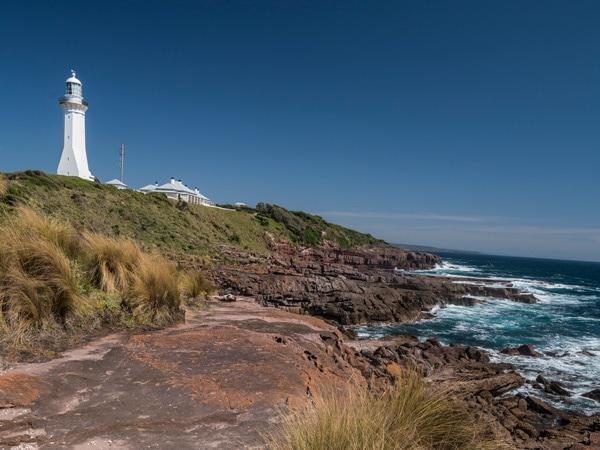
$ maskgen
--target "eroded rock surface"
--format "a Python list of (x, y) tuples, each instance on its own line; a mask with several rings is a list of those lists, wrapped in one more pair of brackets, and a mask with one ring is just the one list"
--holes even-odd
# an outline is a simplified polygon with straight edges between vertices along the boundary
[(189, 448), (216, 449), (264, 448), (263, 433), (273, 428), (281, 411), (305, 404), (319, 387), (342, 389), (353, 383), (367, 384), (376, 389), (392, 384), (402, 367), (419, 369), (431, 383), (448, 385), (448, 394), (459, 400), (515, 449), (594, 449), (600, 441), (600, 417), (583, 417), (560, 411), (537, 397), (512, 394), (526, 380), (508, 364), (491, 363), (486, 353), (476, 348), (455, 345), (443, 346), (435, 338), (421, 343), (413, 336), (400, 336), (389, 340), (345, 341), (338, 329), (318, 318), (260, 306), (249, 299), (236, 297), (234, 301), (216, 303), (207, 311), (188, 312), (185, 325), (145, 334), (113, 335), (66, 354), (62, 358), (44, 363), (19, 365), (0, 375), (0, 448), (29, 449), (139, 449), (146, 448), (179, 449)]
[[(468, 305), (498, 297), (524, 302), (536, 301), (515, 289), (466, 280), (453, 280), (413, 275), (393, 269), (428, 268), (439, 262), (437, 257), (392, 248), (343, 251), (330, 245), (318, 250), (300, 250), (283, 246), (272, 258), (233, 252), (228, 263), (209, 274), (224, 300), (206, 311), (188, 312), (185, 325), (145, 334), (113, 335), (46, 363), (19, 365), (0, 375), (0, 447), (17, 449), (150, 448), (172, 449), (195, 448), (211, 449), (264, 448), (263, 433), (273, 428), (282, 409), (304, 405), (317, 387), (324, 386), (343, 389), (350, 383), (368, 384), (377, 389), (392, 384), (402, 367), (417, 368), (433, 383), (447, 384), (450, 393), (507, 441), (513, 449), (600, 449), (600, 417), (582, 417), (556, 409), (536, 396), (515, 395), (512, 391), (526, 381), (509, 364), (491, 364), (487, 355), (474, 347), (442, 346), (435, 338), (422, 343), (408, 335), (385, 341), (346, 341), (333, 323), (348, 324), (418, 320), (434, 306), (455, 303)], [(539, 389), (555, 395), (569, 395), (551, 380), (539, 379)]]
[(511, 287), (498, 287), (480, 280), (474, 281), (415, 275), (397, 270), (414, 269), (429, 269), (442, 262), (439, 257), (417, 252), (408, 252), (396, 247), (386, 246), (349, 251), (332, 246), (327, 246), (319, 250), (308, 249), (291, 254), (292, 248), (285, 254), (280, 253), (266, 262), (246, 258), (238, 252), (228, 254), (237, 265), (223, 265), (210, 273), (210, 277), (223, 294), (254, 296), (262, 305), (280, 307), (293, 312), (311, 314), (346, 325), (391, 322), (405, 322), (420, 320), (424, 313), (436, 306), (449, 304), (472, 305), (486, 298), (504, 298), (519, 302), (532, 303), (536, 301), (534, 297)]
[(238, 301), (234, 303), (216, 304), (211, 311), (189, 313), (185, 325), (162, 331), (129, 336), (115, 335), (66, 354), (63, 358), (40, 364), (18, 365), (0, 377), (0, 449), (26, 445), (30, 449), (59, 449), (108, 448), (131, 449), (153, 448), (170, 449), (196, 448), (211, 449), (262, 448), (262, 432), (267, 431), (283, 406), (296, 407), (306, 402), (315, 386), (346, 386), (350, 380), (360, 380), (359, 372), (343, 360), (339, 331), (315, 318), (297, 316), (279, 310), (262, 308), (253, 303)]

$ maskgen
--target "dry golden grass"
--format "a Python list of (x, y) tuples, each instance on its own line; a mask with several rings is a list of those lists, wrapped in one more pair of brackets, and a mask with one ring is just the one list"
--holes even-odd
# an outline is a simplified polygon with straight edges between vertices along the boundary
[(179, 286), (179, 275), (175, 266), (158, 253), (141, 254), (140, 263), (132, 275), (131, 283), (125, 295), (124, 303), (131, 311), (136, 320), (142, 323), (163, 325), (172, 323), (180, 317), (181, 292)]
[(0, 247), (1, 258), (3, 267), (1, 281), (0, 302), (3, 312), (2, 317), (4, 327), (10, 330), (22, 330), (41, 325), (43, 320), (52, 319), (63, 324), (66, 316), (81, 313), (83, 300), (79, 294), (79, 281), (71, 267), (71, 262), (57, 243), (49, 240), (42, 230), (16, 227), (12, 224), (3, 230), (3, 237)]
[(78, 257), (81, 252), (81, 240), (79, 235), (71, 226), (41, 215), (26, 207), (18, 207), (11, 227), (19, 232), (29, 233), (34, 235), (41, 240), (47, 241), (54, 244), (58, 247), (71, 259)]
[(115, 239), (101, 235), (95, 234), (87, 233), (84, 236), (85, 248), (85, 263), (90, 279), (91, 284), (95, 287), (109, 293), (123, 292), (127, 290), (133, 274), (140, 263), (141, 251), (137, 245), (132, 241), (127, 239)]
[(421, 375), (412, 371), (403, 371), (395, 386), (382, 394), (374, 394), (360, 387), (352, 387), (349, 392), (326, 392), (315, 396), (313, 403), (299, 411), (295, 411), (285, 415), (280, 429), (268, 437), (268, 448), (275, 450), (372, 450), (499, 450), (507, 447), (493, 436), (490, 431), (449, 398), (446, 391), (428, 385)]
[[(128, 324), (133, 323), (164, 325), (181, 319), (179, 278), (176, 267), (159, 254), (144, 254), (133, 241), (126, 239), (114, 239), (91, 233), (79, 234), (72, 228), (20, 206), (0, 224), (0, 332), (3, 342), (25, 343), (37, 332), (50, 329), (67, 331), (84, 323), (110, 323), (113, 327), (116, 319)], [(99, 316), (95, 322), (92, 316)]]
[(206, 281), (204, 274), (198, 270), (188, 270), (181, 276), (181, 289), (185, 297), (191, 299), (206, 296), (215, 290), (215, 287)]
[(2, 174), (0, 174), (0, 196), (3, 195), (5, 195), (6, 191), (7, 191), (8, 183), (4, 175)]

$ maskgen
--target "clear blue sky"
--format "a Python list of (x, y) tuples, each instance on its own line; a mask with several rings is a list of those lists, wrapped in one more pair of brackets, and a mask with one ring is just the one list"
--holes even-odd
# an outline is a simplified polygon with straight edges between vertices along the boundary
[(62, 148), (62, 117), (58, 102), (71, 69), (76, 70), (90, 106), (86, 116), (88, 159), (92, 173), (104, 182), (119, 177), (119, 145), (126, 144), (125, 182), (133, 188), (175, 177), (218, 203), (271, 203), (309, 212), (389, 241), (502, 254), (600, 261), (600, 1), (585, 1), (239, 1), (48, 1), (2, 0), (0, 16), (0, 44), (2, 100), (0, 111), (0, 172), (34, 169), (55, 173)]

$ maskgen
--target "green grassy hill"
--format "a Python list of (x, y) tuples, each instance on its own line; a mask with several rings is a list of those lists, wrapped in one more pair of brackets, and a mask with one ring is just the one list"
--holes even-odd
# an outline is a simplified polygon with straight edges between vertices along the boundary
[(113, 237), (126, 237), (134, 239), (146, 250), (156, 249), (169, 256), (184, 255), (211, 259), (217, 262), (222, 256), (220, 249), (225, 245), (239, 248), (251, 252), (265, 254), (269, 252), (269, 244), (274, 241), (286, 240), (295, 245), (315, 246), (326, 240), (334, 241), (343, 247), (382, 243), (371, 236), (326, 222), (320, 217), (301, 212), (292, 212), (278, 206), (260, 203), (256, 209), (244, 207), (235, 209), (215, 208), (171, 201), (161, 194), (144, 194), (131, 190), (119, 190), (113, 187), (76, 178), (48, 174), (38, 171), (30, 171), (0, 174), (0, 211), (4, 212), (0, 220), (6, 220), (17, 205), (22, 205), (69, 224), (78, 230), (85, 230)]

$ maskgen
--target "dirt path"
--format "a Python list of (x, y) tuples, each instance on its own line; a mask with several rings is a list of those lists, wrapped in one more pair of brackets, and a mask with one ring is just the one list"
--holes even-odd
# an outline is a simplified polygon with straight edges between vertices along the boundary
[(64, 354), (62, 358), (45, 363), (19, 365), (0, 376), (0, 449), (140, 449), (149, 448), (172, 449), (235, 449), (264, 447), (261, 433), (273, 427), (282, 408), (303, 404), (313, 386), (342, 384), (356, 373), (336, 355), (333, 348), (324, 344), (335, 332), (334, 328), (315, 318), (289, 314), (279, 310), (262, 308), (249, 300), (231, 303), (219, 303), (207, 312), (188, 312), (185, 324), (158, 332), (130, 336), (112, 335)]

